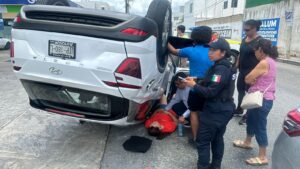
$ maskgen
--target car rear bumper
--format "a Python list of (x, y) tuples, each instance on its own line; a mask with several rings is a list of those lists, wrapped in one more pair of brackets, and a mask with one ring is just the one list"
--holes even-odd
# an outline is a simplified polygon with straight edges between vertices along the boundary
[(95, 120), (83, 118), (78, 118), (70, 116), (70, 118), (72, 118), (80, 120), (87, 122), (89, 122), (103, 124), (109, 125), (120, 126), (120, 127), (125, 126), (135, 125), (143, 122), (141, 121), (132, 121), (128, 120), (128, 117), (125, 117), (117, 120), (107, 121)]

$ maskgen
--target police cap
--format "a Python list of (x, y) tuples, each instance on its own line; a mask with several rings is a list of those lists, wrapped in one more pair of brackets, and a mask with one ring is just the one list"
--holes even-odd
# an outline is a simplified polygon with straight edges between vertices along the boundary
[(209, 48), (219, 49), (223, 51), (226, 51), (227, 54), (230, 54), (230, 50), (231, 51), (229, 43), (223, 38), (219, 38), (218, 40), (213, 42), (209, 45), (211, 47)]

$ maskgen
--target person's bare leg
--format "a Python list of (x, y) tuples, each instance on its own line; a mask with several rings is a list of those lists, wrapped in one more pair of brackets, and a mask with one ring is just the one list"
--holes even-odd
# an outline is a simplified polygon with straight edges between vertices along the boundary
[(246, 140), (245, 138), (244, 143), (246, 146), (250, 146), (252, 141), (252, 136), (247, 135)]
[(167, 105), (167, 97), (164, 95), (163, 95), (160, 100), (160, 104), (165, 105)]
[(196, 138), (199, 126), (198, 116), (197, 112), (191, 112), (190, 119), (191, 123), (191, 127), (192, 131), (193, 139), (196, 140)]
[(259, 147), (259, 157), (262, 162), (268, 162), (267, 157), (267, 148), (265, 147)]

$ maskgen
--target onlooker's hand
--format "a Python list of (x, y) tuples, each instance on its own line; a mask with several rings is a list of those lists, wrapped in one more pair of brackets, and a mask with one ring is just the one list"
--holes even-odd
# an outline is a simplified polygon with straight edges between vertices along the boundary
[(184, 123), (185, 121), (185, 119), (182, 115), (181, 117), (180, 115), (179, 120), (180, 123)]
[(193, 87), (196, 85), (195, 79), (191, 77), (187, 77), (185, 80), (185, 83), (188, 85), (186, 86)]

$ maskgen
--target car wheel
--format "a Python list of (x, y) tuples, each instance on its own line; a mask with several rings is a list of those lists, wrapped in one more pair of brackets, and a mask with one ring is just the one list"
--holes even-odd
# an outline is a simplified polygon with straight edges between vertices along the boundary
[(10, 49), (10, 42), (7, 42), (4, 48), (4, 50), (6, 50)]
[(171, 34), (172, 30), (172, 24), (171, 20), (172, 16), (171, 3), (167, 0), (153, 0), (150, 5), (147, 13), (146, 17), (151, 19), (155, 21), (156, 22), (158, 27), (157, 44), (157, 63), (159, 71), (162, 72), (165, 70), (168, 60), (168, 53), (167, 48), (168, 38)]
[(232, 49), (230, 57), (228, 58), (229, 60), (232, 64), (232, 65), (236, 65), (237, 63), (239, 53), (237, 51), (233, 50)]
[(70, 6), (69, 2), (66, 0), (37, 0), (35, 4), (48, 5), (65, 6)]

